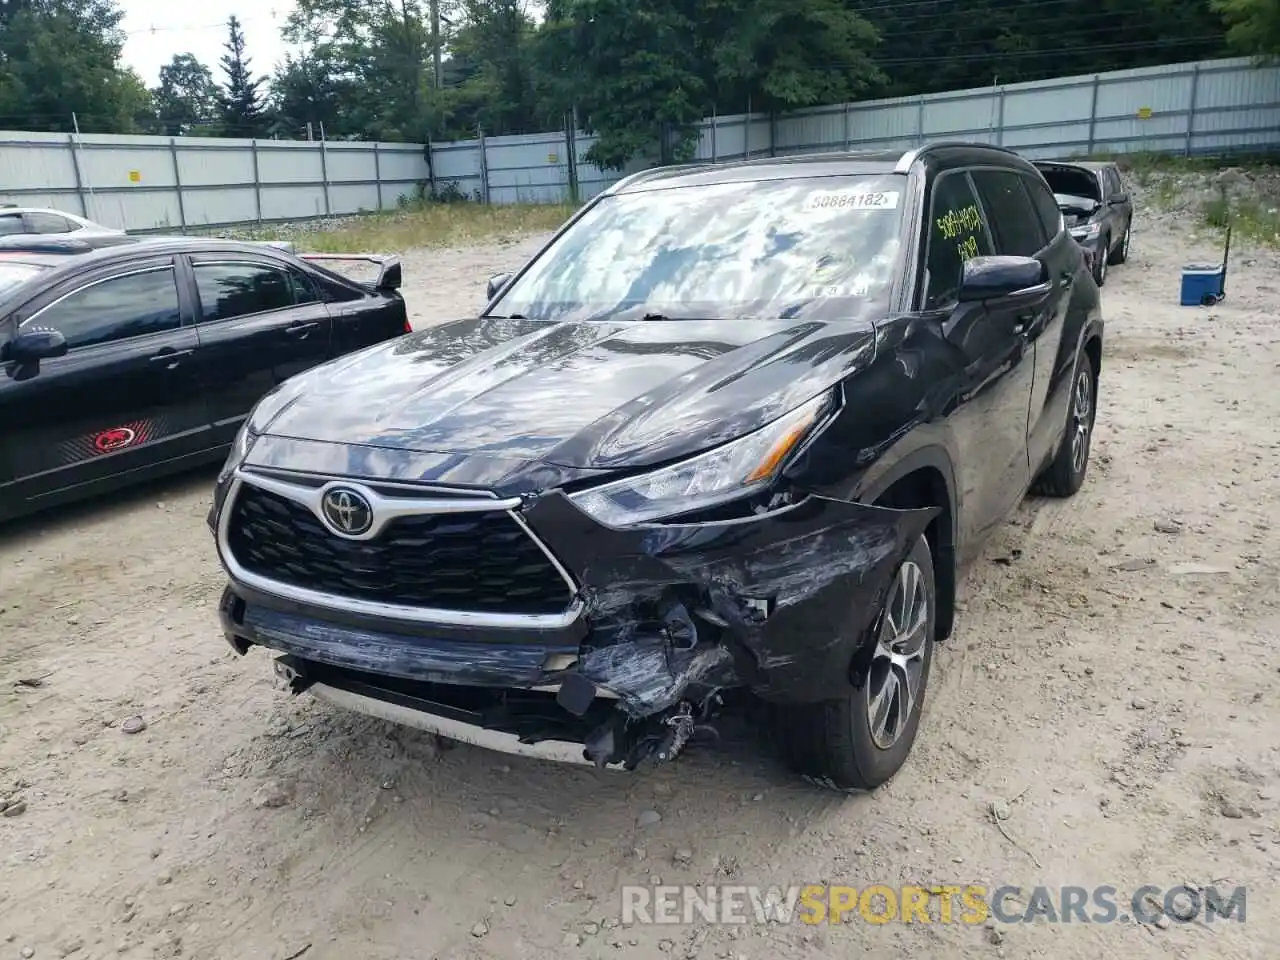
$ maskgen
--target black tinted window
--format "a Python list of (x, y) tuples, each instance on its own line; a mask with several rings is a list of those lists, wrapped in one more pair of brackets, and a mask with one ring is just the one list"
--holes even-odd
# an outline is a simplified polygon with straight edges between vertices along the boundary
[(300, 304), (318, 302), (321, 298), (315, 284), (309, 277), (297, 270), (291, 270), (289, 274), (295, 303)]
[(983, 216), (967, 177), (961, 172), (941, 176), (934, 184), (928, 233), (926, 292), (923, 306), (927, 309), (946, 305), (957, 298), (963, 262), (975, 256), (989, 255), (993, 252)]
[(21, 215), (17, 214), (0, 214), (0, 236), (5, 236), (22, 234), (26, 231)]
[(1061, 213), (1052, 193), (1045, 184), (1027, 175), (1024, 179), (1024, 184), (1034, 203), (1046, 236), (1050, 238), (1056, 237), (1062, 227), (1062, 220)]
[(1023, 177), (1012, 171), (981, 170), (973, 172), (973, 178), (993, 230), (997, 253), (1002, 255), (1021, 256), (1033, 256), (1045, 246), (1046, 240), (1038, 213), (1023, 185)]
[(47, 213), (32, 213), (27, 215), (28, 220), (34, 233), (41, 234), (58, 234), (72, 232), (73, 224), (64, 217)]
[(76, 291), (32, 318), (30, 322), (60, 330), (71, 349), (175, 329), (180, 326), (180, 309), (173, 268), (163, 268), (102, 281)]
[(284, 272), (264, 265), (241, 263), (194, 264), (203, 322), (217, 321), (284, 308), (292, 305), (294, 301), (293, 290)]

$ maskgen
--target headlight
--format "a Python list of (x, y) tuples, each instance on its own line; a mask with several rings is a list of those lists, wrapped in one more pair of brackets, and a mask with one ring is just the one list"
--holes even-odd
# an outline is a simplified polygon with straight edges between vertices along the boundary
[(768, 488), (787, 459), (832, 405), (832, 394), (823, 394), (758, 430), (711, 451), (649, 473), (609, 483), (570, 496), (575, 504), (598, 521), (613, 526), (625, 526), (717, 505)]
[(248, 417), (234, 439), (228, 456), (218, 477), (218, 483), (222, 483), (245, 459), (256, 441), (257, 435), (250, 430)]
[(1093, 223), (1083, 227), (1076, 227), (1071, 230), (1071, 235), (1078, 239), (1088, 239), (1097, 236), (1100, 230), (1101, 225), (1097, 223)]

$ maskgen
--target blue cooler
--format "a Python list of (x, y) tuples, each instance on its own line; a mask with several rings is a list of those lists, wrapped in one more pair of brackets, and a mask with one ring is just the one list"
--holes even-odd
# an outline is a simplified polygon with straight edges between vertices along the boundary
[(1220, 264), (1196, 264), (1184, 266), (1182, 270), (1180, 305), (1195, 306), (1206, 306), (1218, 303), (1225, 298), (1225, 282), (1230, 244), (1230, 227), (1227, 228), (1223, 260)]

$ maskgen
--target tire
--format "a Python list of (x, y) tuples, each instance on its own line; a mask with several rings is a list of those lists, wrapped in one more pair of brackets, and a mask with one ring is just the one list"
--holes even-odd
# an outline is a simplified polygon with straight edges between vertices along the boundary
[[(1082, 351), (1078, 357), (1072, 381), (1071, 393), (1063, 437), (1054, 458), (1035, 481), (1033, 492), (1041, 495), (1063, 498), (1073, 496), (1083, 484), (1086, 475), (1096, 413), (1097, 378), (1089, 355)], [(1080, 439), (1081, 448), (1077, 450), (1076, 439)]]
[(1093, 275), (1096, 285), (1100, 288), (1105, 284), (1108, 268), (1109, 259), (1108, 248), (1110, 241), (1109, 236), (1103, 236), (1099, 242), (1098, 253), (1094, 258)]
[[(876, 651), (865, 675), (850, 695), (824, 703), (782, 706), (782, 747), (787, 764), (816, 785), (844, 792), (874, 790), (895, 775), (904, 764), (916, 739), (932, 660), (937, 611), (937, 596), (932, 556), (927, 539), (922, 535), (896, 572), (885, 609), (876, 628)], [(885, 693), (888, 698), (878, 741), (872, 727), (872, 707), (875, 693)], [(901, 695), (908, 676), (914, 678), (914, 695), (905, 711)], [(896, 622), (911, 622), (914, 628), (897, 632), (909, 639), (892, 643)], [(896, 665), (878, 653), (889, 645), (902, 660)], [(885, 679), (891, 672), (899, 679), (896, 687), (889, 686)], [(904, 617), (903, 597), (915, 596)]]
[(1120, 243), (1115, 250), (1111, 252), (1109, 260), (1111, 265), (1121, 265), (1125, 263), (1128, 257), (1131, 238), (1132, 222), (1130, 221), (1127, 225), (1123, 236)]

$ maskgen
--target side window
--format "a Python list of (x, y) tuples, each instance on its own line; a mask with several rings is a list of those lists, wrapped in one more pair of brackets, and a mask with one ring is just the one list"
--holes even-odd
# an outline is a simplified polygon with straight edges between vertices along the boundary
[(201, 307), (200, 322), (213, 322), (285, 308), (294, 305), (293, 289), (284, 271), (262, 264), (240, 263), (197, 263), (193, 265)]
[(998, 170), (981, 170), (971, 173), (993, 230), (997, 254), (1032, 257), (1046, 246), (1046, 238), (1042, 229), (1040, 216), (1023, 186), (1023, 177), (1014, 171)]
[(1045, 233), (1051, 240), (1056, 237), (1063, 227), (1063, 219), (1053, 195), (1045, 183), (1028, 175), (1024, 179), (1024, 185), (1029, 193), (1035, 206)]
[(289, 275), (295, 304), (304, 304), (318, 302), (322, 299), (314, 282), (305, 274), (297, 270), (290, 270)]
[(57, 329), (66, 338), (69, 348), (73, 349), (177, 329), (182, 321), (173, 267), (166, 267), (102, 280), (76, 291), (33, 316), (28, 322)]
[(55, 214), (35, 212), (27, 215), (32, 231), (37, 234), (61, 234), (71, 232), (73, 224), (65, 218)]
[(956, 299), (961, 278), (963, 262), (975, 256), (991, 255), (992, 250), (982, 214), (968, 179), (962, 171), (942, 175), (935, 181), (932, 192), (931, 211), (928, 223), (924, 309), (931, 309), (947, 305)]
[(21, 214), (0, 214), (0, 236), (4, 236), (19, 235), (25, 233), (25, 228)]

